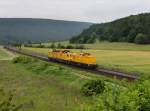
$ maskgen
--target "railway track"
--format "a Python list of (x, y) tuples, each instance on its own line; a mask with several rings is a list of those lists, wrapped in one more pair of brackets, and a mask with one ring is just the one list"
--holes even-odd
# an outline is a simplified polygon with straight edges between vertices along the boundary
[[(71, 67), (86, 71), (101, 75), (112, 77), (114, 77), (118, 79), (125, 79), (129, 81), (134, 81), (138, 79), (139, 77), (135, 74), (131, 74), (123, 72), (112, 70), (100, 67), (98, 67), (98, 68), (94, 70), (82, 68), (76, 66), (64, 64), (62, 63), (58, 63), (61, 64)], [(23, 51), (16, 48), (12, 47), (5, 46), (4, 48), (12, 52), (18, 53), (24, 55), (29, 56), (45, 61), (49, 62), (51, 60), (49, 60), (47, 56), (39, 53), (26, 51)], [(51, 61), (51, 62), (55, 62), (53, 61)]]

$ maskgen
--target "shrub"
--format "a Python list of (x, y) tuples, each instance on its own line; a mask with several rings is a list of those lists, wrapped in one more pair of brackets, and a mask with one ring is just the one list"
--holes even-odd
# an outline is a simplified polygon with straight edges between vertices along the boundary
[(60, 48), (63, 49), (67, 48), (66, 47), (62, 45)]
[(25, 56), (18, 56), (20, 57), (16, 57), (11, 61), (14, 63), (24, 63), (25, 64), (30, 63), (34, 61), (35, 61), (35, 59)]
[(145, 37), (147, 37), (143, 34), (138, 34), (135, 39), (134, 42), (138, 44), (144, 44), (145, 40)]
[(50, 48), (53, 48), (51, 49), (56, 48), (55, 43), (53, 43), (50, 45)]
[(24, 47), (33, 47), (33, 45), (31, 44), (24, 44)]
[(39, 48), (46, 48), (46, 46), (41, 44), (38, 45), (26, 44), (25, 43), (24, 47), (28, 47)]
[(138, 106), (138, 111), (150, 111), (150, 82), (147, 80), (145, 80), (145, 81), (141, 83), (136, 85), (135, 88), (132, 88), (137, 91), (137, 97), (134, 98), (137, 108)]
[(86, 96), (90, 96), (95, 95), (102, 93), (103, 93), (103, 92), (105, 89), (105, 85), (103, 81), (101, 80), (93, 80), (91, 81), (90, 81), (83, 85), (82, 89), (82, 93)]
[(75, 48), (71, 45), (67, 45), (66, 48), (67, 49), (73, 49)]
[(86, 106), (84, 111), (150, 111), (150, 81), (148, 80), (144, 80), (146, 81), (142, 81), (135, 84), (130, 85), (130, 86), (125, 88), (120, 86), (116, 84), (116, 85), (107, 86), (105, 89), (104, 93), (102, 95), (98, 96), (96, 100), (95, 99), (95, 104), (92, 106), (87, 108)]
[(79, 45), (74, 48), (78, 49), (85, 49), (84, 45)]

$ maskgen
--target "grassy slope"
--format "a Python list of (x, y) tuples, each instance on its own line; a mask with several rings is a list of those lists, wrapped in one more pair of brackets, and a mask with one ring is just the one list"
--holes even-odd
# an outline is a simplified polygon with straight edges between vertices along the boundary
[(82, 98), (78, 91), (78, 90), (72, 88), (63, 84), (59, 81), (54, 79), (50, 76), (46, 75), (45, 76), (41, 75), (36, 75), (36, 74), (26, 70), (23, 67), (19, 66), (15, 66), (8, 62), (4, 61), (0, 61), (0, 74), (1, 78), (0, 83), (0, 87), (4, 87), (10, 89), (8, 90), (16, 89), (16, 97), (17, 103), (24, 103), (23, 110), (28, 111), (46, 111), (50, 110), (55, 111), (67, 111), (73, 110), (81, 104), (86, 102), (86, 99)]
[(48, 110), (55, 111), (72, 111), (77, 109), (81, 110), (83, 105), (84, 107), (89, 105), (95, 101), (91, 98), (87, 98), (81, 95), (80, 90), (80, 88), (87, 80), (97, 78), (101, 78), (105, 79), (104, 77), (95, 75), (91, 75), (90, 73), (86, 73), (83, 71), (79, 71), (69, 68), (61, 67), (58, 65), (53, 64), (49, 63), (49, 67), (45, 70), (43, 70), (39, 74), (38, 70), (42, 62), (35, 62), (31, 64), (14, 64), (9, 61), (0, 61), (0, 88), (4, 88), (6, 90), (11, 90), (15, 89), (15, 102), (18, 104), (22, 103), (23, 105), (23, 111), (50, 111)]
[[(87, 50), (82, 50), (84, 52), (88, 52), (96, 56), (97, 60), (97, 63), (100, 65), (111, 68), (115, 68), (127, 71), (137, 72), (140, 73), (144, 73), (144, 75), (149, 75), (150, 73), (150, 54), (149, 49), (150, 51), (150, 45), (138, 45), (126, 43), (104, 43), (106, 42), (98, 44), (90, 45), (86, 45), (86, 47), (92, 48)], [(48, 49), (43, 49), (29, 48), (25, 48), (33, 51), (40, 52), (46, 54), (50, 50)], [(80, 52), (82, 51), (80, 50), (74, 50), (72, 51)], [(63, 43), (66, 44), (67, 44), (67, 42)]]

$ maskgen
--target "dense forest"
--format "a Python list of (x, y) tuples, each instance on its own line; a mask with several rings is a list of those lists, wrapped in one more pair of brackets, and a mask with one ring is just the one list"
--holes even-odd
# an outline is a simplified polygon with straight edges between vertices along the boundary
[(37, 41), (44, 42), (50, 40), (60, 40), (67, 39), (73, 36), (77, 35), (81, 33), (83, 29), (90, 28), (88, 27), (92, 24), (90, 23), (81, 22), (65, 21), (59, 20), (43, 19), (39, 19), (21, 18), (0, 18), (0, 43), (15, 42), (26, 42), (30, 41), (35, 42), (39, 42)]
[(71, 39), (70, 40), (71, 43), (94, 43), (97, 39), (100, 41), (120, 42), (127, 42), (141, 44), (149, 44), (150, 42), (150, 13), (146, 13), (142, 14), (136, 15), (131, 15), (131, 16), (119, 19), (108, 23), (96, 24), (93, 25), (89, 28), (83, 31), (80, 35), (76, 36)]

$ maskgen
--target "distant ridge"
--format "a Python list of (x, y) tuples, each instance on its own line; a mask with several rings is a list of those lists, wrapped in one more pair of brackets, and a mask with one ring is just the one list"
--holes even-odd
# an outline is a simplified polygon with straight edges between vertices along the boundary
[(97, 39), (101, 41), (119, 42), (128, 42), (142, 44), (150, 44), (150, 13), (145, 13), (137, 15), (132, 15), (127, 17), (116, 20), (111, 22), (99, 24), (95, 24), (91, 26), (87, 29), (82, 32), (82, 33), (77, 36), (73, 37), (70, 41), (72, 43), (94, 43)]
[(58, 20), (47, 19), (25, 18), (0, 18), (0, 43), (15, 42), (26, 42), (30, 41), (35, 42), (43, 42), (51, 40), (59, 40), (68, 39), (73, 36), (80, 34), (82, 31), (83, 30), (89, 27), (93, 23), (81, 22), (72, 21)]

